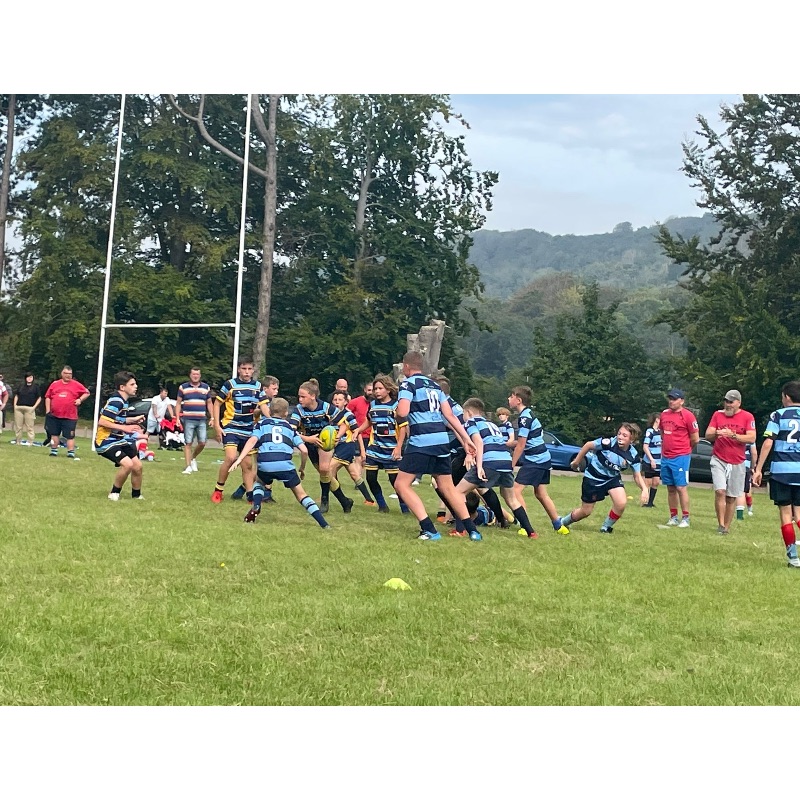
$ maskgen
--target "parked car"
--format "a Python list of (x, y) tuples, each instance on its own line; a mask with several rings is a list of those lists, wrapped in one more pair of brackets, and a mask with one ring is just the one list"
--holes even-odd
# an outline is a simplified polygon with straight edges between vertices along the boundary
[[(552, 468), (560, 470), (571, 470), (570, 463), (576, 456), (581, 449), (581, 445), (579, 445), (570, 437), (560, 432), (555, 432), (543, 430), (543, 438), (545, 445), (550, 453), (552, 462)], [(581, 463), (581, 470), (586, 464)]]
[(710, 460), (712, 453), (712, 443), (702, 437), (692, 449), (690, 460), (689, 479), (692, 481), (708, 483), (712, 482), (710, 466)]

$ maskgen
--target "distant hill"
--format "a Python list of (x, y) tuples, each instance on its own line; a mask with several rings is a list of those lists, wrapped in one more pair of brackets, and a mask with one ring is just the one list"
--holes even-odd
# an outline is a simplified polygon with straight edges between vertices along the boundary
[[(634, 230), (629, 222), (621, 222), (610, 233), (587, 235), (553, 235), (535, 230), (502, 231), (482, 230), (475, 232), (469, 259), (480, 271), (488, 295), (506, 299), (537, 277), (554, 272), (570, 272), (584, 280), (596, 280), (599, 284), (632, 288), (666, 285), (676, 280), (681, 270), (664, 256), (655, 240), (658, 226), (642, 227)], [(706, 214), (701, 217), (677, 217), (666, 220), (665, 224), (670, 231), (688, 238), (697, 234), (705, 243), (720, 230), (712, 215)]]

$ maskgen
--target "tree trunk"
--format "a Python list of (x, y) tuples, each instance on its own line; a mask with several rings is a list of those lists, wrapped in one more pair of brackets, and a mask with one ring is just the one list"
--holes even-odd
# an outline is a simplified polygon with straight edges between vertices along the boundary
[(264, 367), (270, 322), (272, 282), (276, 225), (277, 183), (277, 163), (276, 144), (277, 110), (279, 95), (269, 95), (268, 123), (267, 128), (267, 154), (262, 249), (262, 263), (258, 296), (258, 308), (253, 348), (253, 358), (256, 374), (261, 375)]
[(10, 94), (7, 116), (7, 139), (3, 165), (2, 180), (0, 187), (0, 297), (2, 297), (5, 273), (5, 242), (10, 179), (11, 161), (14, 142), (15, 114), (15, 107), (16, 95)]

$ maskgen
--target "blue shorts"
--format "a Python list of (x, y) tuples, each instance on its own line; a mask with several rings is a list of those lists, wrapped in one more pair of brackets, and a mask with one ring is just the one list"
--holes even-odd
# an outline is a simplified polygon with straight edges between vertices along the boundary
[(688, 454), (669, 458), (662, 457), (661, 464), (661, 480), (663, 484), (669, 486), (684, 487), (688, 485), (689, 479), (689, 471), (691, 456)]
[(581, 499), (582, 503), (589, 503), (593, 504), (601, 501), (607, 497), (611, 489), (618, 488), (623, 488), (622, 479), (617, 476), (601, 483), (591, 480), (586, 477), (583, 478), (581, 490)]
[(347, 465), (351, 464), (356, 456), (360, 454), (356, 442), (343, 442), (335, 446), (333, 454), (333, 458), (343, 464)]
[(245, 435), (237, 433), (223, 432), (223, 447), (236, 447), (237, 450), (240, 454), (251, 435), (250, 433)]
[(451, 475), (451, 458), (449, 454), (440, 456), (430, 455), (419, 451), (407, 450), (400, 463), (400, 471), (417, 476), (418, 475)]
[(550, 477), (551, 471), (550, 467), (545, 468), (532, 464), (524, 463), (520, 468), (515, 480), (518, 485), (536, 487), (540, 485), (546, 485), (550, 483)]
[(365, 470), (377, 470), (382, 469), (389, 473), (395, 473), (399, 471), (401, 463), (401, 460), (380, 460), (367, 454), (365, 462)]
[(182, 421), (184, 432), (184, 439), (186, 444), (192, 444), (196, 440), (200, 443), (205, 443), (207, 438), (207, 425), (206, 420), (194, 419), (184, 417)]
[(296, 486), (300, 485), (301, 481), (295, 469), (270, 472), (266, 472), (259, 470), (257, 473), (258, 480), (263, 484), (269, 486), (276, 480), (282, 482), (286, 488), (291, 489)]
[(473, 466), (470, 470), (465, 473), (463, 479), (473, 485), (482, 488), (493, 488), (496, 486), (502, 489), (509, 488), (513, 488), (514, 482), (514, 476), (512, 471), (500, 471), (484, 466), (484, 470), (486, 477), (486, 481), (480, 481), (477, 472), (477, 468)]

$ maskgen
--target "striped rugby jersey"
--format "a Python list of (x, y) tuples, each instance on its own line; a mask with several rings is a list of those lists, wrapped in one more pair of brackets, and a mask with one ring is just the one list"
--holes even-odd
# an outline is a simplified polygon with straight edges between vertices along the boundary
[(792, 485), (800, 485), (800, 406), (789, 406), (776, 410), (770, 414), (769, 421), (764, 432), (764, 438), (768, 437), (773, 440), (770, 471), (772, 480), (780, 483)]
[(98, 427), (95, 439), (95, 449), (97, 453), (102, 453), (123, 442), (129, 441), (130, 434), (121, 431), (109, 429), (103, 425), (104, 420), (121, 425), (128, 425), (128, 413), (129, 401), (125, 399), (118, 393), (114, 393), (109, 397), (101, 411), (98, 421)]
[(410, 400), (410, 408), (408, 416), (409, 432), (408, 449), (430, 456), (444, 456), (450, 454), (450, 442), (444, 416), (441, 412), (442, 404), (447, 402), (447, 397), (436, 382), (420, 373), (418, 373), (403, 380), (399, 387), (398, 400)]
[(253, 436), (258, 437), (257, 454), (257, 469), (261, 472), (277, 472), (293, 470), (292, 454), (295, 448), (303, 444), (302, 440), (295, 429), (287, 420), (271, 417), (262, 417), (253, 430)]
[(367, 456), (382, 462), (392, 461), (392, 452), (397, 445), (397, 436), (400, 428), (407, 425), (406, 421), (398, 422), (396, 417), (397, 401), (382, 403), (376, 400), (372, 400), (369, 405), (367, 416), (371, 426), (370, 439), (365, 451)]
[(497, 428), (501, 431), (505, 438), (506, 442), (510, 441), (511, 436), (514, 432), (514, 428), (512, 424), (508, 419), (504, 422), (497, 423)]
[[(450, 452), (452, 456), (458, 453), (464, 454), (465, 452), (461, 442), (448, 425), (447, 429), (450, 446)], [(464, 425), (463, 407), (448, 394), (446, 398), (454, 414), (461, 424)]]
[(611, 438), (599, 438), (593, 441), (593, 449), (587, 455), (587, 465), (583, 475), (592, 483), (601, 484), (619, 477), (621, 472), (629, 468), (636, 472), (641, 471), (641, 459), (636, 449), (632, 444), (627, 450), (619, 447), (616, 436)]
[(290, 424), (301, 434), (307, 436), (314, 436), (319, 434), (323, 428), (330, 424), (333, 414), (336, 409), (326, 401), (318, 400), (317, 408), (311, 410), (304, 408), (299, 403), (293, 408), (289, 417)]
[(221, 405), (220, 422), (224, 433), (241, 435), (249, 438), (252, 434), (256, 417), (259, 406), (267, 401), (261, 382), (254, 379), (250, 381), (241, 381), (237, 378), (232, 378), (224, 382), (219, 391), (216, 401)]
[(519, 460), (519, 465), (530, 464), (543, 468), (550, 468), (552, 463), (550, 454), (544, 442), (543, 435), (543, 429), (538, 419), (532, 415), (531, 408), (527, 407), (520, 412), (518, 423), (518, 437), (525, 440), (525, 444), (522, 455)]
[(211, 395), (209, 385), (201, 381), (196, 387), (189, 381), (181, 384), (178, 390), (177, 397), (181, 402), (181, 416), (187, 419), (206, 420), (207, 414), (207, 402)]
[(483, 467), (499, 471), (512, 471), (512, 459), (511, 454), (505, 444), (506, 439), (502, 431), (493, 423), (480, 416), (474, 416), (465, 422), (466, 433), (471, 437), (476, 433), (480, 435), (483, 446)]
[(343, 442), (353, 442), (353, 432), (359, 428), (355, 415), (346, 408), (340, 410), (333, 407), (333, 412), (329, 423), (339, 428), (340, 423), (345, 422), (347, 426), (344, 438), (340, 440)]
[[(661, 447), (662, 439), (660, 430), (648, 428), (645, 433), (643, 440), (643, 445), (647, 445), (655, 463), (655, 468), (658, 469), (661, 463)], [(643, 463), (649, 465), (649, 461), (643, 451), (642, 456)]]

